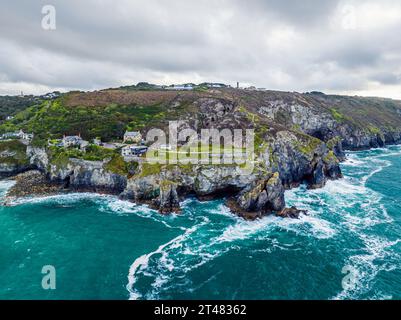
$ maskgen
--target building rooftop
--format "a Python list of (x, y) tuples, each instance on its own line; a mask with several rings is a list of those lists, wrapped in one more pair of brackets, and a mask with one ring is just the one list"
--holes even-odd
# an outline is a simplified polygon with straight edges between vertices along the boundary
[(134, 137), (140, 135), (140, 132), (138, 131), (126, 131), (124, 135), (127, 136), (132, 136)]

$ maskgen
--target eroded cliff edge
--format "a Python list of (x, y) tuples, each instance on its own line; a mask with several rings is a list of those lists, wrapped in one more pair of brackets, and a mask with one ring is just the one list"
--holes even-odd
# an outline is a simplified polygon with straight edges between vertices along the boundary
[[(97, 192), (112, 192), (132, 201), (148, 203), (163, 213), (180, 210), (179, 203), (185, 196), (194, 195), (200, 199), (207, 199), (225, 196), (232, 211), (247, 218), (253, 219), (273, 212), (292, 215), (291, 211), (285, 210), (284, 190), (306, 183), (309, 188), (320, 188), (330, 179), (341, 178), (340, 161), (344, 159), (344, 149), (359, 149), (377, 147), (401, 142), (401, 103), (393, 100), (353, 97), (329, 96), (318, 93), (306, 94), (279, 92), (254, 92), (241, 90), (226, 89), (203, 92), (182, 92), (172, 93), (136, 92), (124, 97), (124, 103), (140, 108), (149, 100), (163, 105), (163, 111), (156, 117), (141, 120), (140, 132), (156, 127), (166, 130), (169, 120), (179, 120), (181, 129), (191, 128), (197, 131), (204, 128), (229, 129), (255, 129), (255, 164), (252, 173), (244, 175), (238, 165), (202, 165), (192, 164), (164, 165), (141, 162), (127, 169), (120, 159), (105, 158), (100, 161), (91, 161), (83, 159), (55, 156), (46, 145), (18, 145), (17, 151), (14, 144), (2, 144), (0, 156), (0, 175), (9, 176), (31, 169), (39, 169), (49, 182), (61, 184), (71, 190), (87, 190)], [(73, 94), (53, 102), (70, 111), (76, 108), (104, 108), (122, 97), (105, 92)], [(20, 124), (21, 128), (34, 126), (36, 120), (29, 119)], [(47, 106), (41, 106), (51, 112), (52, 106)]]

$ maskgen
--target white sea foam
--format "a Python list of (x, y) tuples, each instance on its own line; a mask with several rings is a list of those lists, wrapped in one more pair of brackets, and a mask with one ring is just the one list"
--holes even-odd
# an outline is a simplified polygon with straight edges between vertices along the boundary
[[(377, 275), (381, 271), (388, 271), (400, 267), (399, 263), (394, 261), (400, 261), (399, 254), (391, 248), (398, 244), (401, 240), (391, 241), (386, 238), (380, 237), (368, 232), (374, 225), (392, 223), (393, 221), (382, 202), (382, 196), (377, 192), (366, 187), (367, 181), (385, 168), (392, 165), (390, 161), (383, 159), (387, 157), (400, 155), (400, 148), (396, 150), (382, 149), (380, 154), (375, 154), (376, 150), (372, 150), (367, 156), (363, 156), (359, 162), (358, 166), (364, 171), (364, 175), (360, 178), (360, 182), (363, 187), (364, 192), (359, 195), (350, 194), (346, 197), (351, 199), (354, 205), (361, 209), (353, 212), (343, 212), (340, 223), (342, 227), (351, 232), (365, 244), (361, 249), (366, 252), (352, 255), (348, 259), (345, 264), (352, 267), (355, 271), (353, 275), (357, 285), (353, 288), (346, 288), (334, 297), (334, 299), (354, 299), (360, 297), (370, 291)], [(381, 293), (377, 297), (388, 298), (388, 296)], [(381, 260), (388, 261), (385, 265), (376, 261)], [(353, 157), (357, 158), (356, 153)]]
[(350, 156), (341, 164), (344, 166), (354, 167), (358, 167), (364, 164), (365, 163), (361, 160), (359, 160), (351, 156)]
[(401, 238), (395, 241), (389, 241), (386, 239), (375, 236), (371, 236), (364, 234), (360, 234), (360, 238), (364, 241), (366, 253), (354, 255), (350, 256), (345, 265), (351, 266), (354, 271), (353, 274), (355, 287), (350, 288), (346, 288), (332, 299), (354, 299), (359, 297), (370, 290), (372, 282), (380, 271), (388, 271), (400, 267), (394, 265), (390, 268), (379, 264), (375, 264), (375, 260), (380, 259), (384, 259), (391, 257), (396, 260), (399, 260), (399, 254), (389, 250), (392, 247), (401, 242)]
[(0, 194), (4, 193), (5, 192), (9, 189), (14, 185), (15, 185), (16, 182), (13, 180), (0, 180)]
[(221, 204), (215, 209), (210, 209), (208, 212), (212, 214), (221, 215), (228, 217), (235, 220), (235, 219), (239, 218), (232, 213), (228, 207), (223, 204)]
[[(209, 222), (209, 220), (205, 218), (202, 222), (192, 227), (187, 229), (184, 233), (178, 236), (166, 243), (161, 245), (154, 251), (143, 255), (135, 260), (131, 266), (129, 270), (128, 279), (128, 283), (126, 287), (129, 292), (130, 296), (130, 300), (135, 300), (141, 298), (140, 294), (134, 287), (137, 280), (136, 273), (142, 270), (147, 268), (149, 263), (149, 259), (153, 256), (157, 254), (162, 254), (162, 259), (161, 261), (165, 263), (167, 261), (167, 257), (164, 250), (169, 247), (176, 248), (180, 246), (182, 242), (186, 239), (199, 228)], [(161, 280), (163, 284), (166, 280), (165, 278), (160, 278), (160, 274), (156, 279), (157, 285), (160, 285)], [(174, 268), (172, 261), (169, 261), (169, 269)]]
[(270, 216), (254, 221), (239, 220), (233, 225), (228, 226), (221, 235), (216, 238), (211, 240), (211, 243), (225, 243), (252, 238), (256, 235), (262, 233), (265, 235), (269, 235), (272, 230), (277, 229), (293, 232), (299, 235), (310, 237), (311, 236), (321, 239), (333, 237), (336, 232), (335, 228), (329, 221), (322, 219), (318, 216), (310, 215), (302, 215), (297, 219), (285, 219), (278, 217)]
[(18, 198), (10, 203), (13, 205), (36, 204), (39, 203), (53, 203), (51, 202), (62, 204), (68, 204), (75, 203), (81, 201), (85, 199), (94, 199), (101, 198), (103, 199), (112, 197), (114, 196), (92, 193), (88, 193), (74, 193), (62, 194), (47, 196)]

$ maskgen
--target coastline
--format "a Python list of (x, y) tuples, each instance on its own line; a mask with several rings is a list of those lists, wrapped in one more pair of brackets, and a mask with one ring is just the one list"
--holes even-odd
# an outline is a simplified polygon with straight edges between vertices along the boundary
[[(104, 188), (76, 187), (69, 186), (65, 183), (59, 182), (53, 182), (47, 178), (45, 173), (36, 169), (31, 170), (1, 178), (0, 180), (14, 181), (16, 183), (8, 189), (1, 204), (3, 206), (11, 206), (18, 205), (19, 200), (38, 198), (78, 193), (90, 193), (98, 195), (112, 195), (121, 200), (125, 200), (138, 205), (146, 205), (157, 212), (158, 208), (151, 200), (134, 201), (126, 197), (120, 192)], [(226, 199), (225, 203), (232, 214), (240, 217), (246, 220), (256, 220), (272, 214), (284, 218), (293, 218), (297, 219), (301, 215), (307, 215), (307, 210), (300, 210), (293, 206), (285, 208), (277, 212), (248, 212), (240, 208), (231, 194), (216, 196), (196, 197), (198, 201), (205, 202), (220, 199)], [(370, 147), (344, 150), (344, 152), (354, 152), (374, 150), (378, 150), (392, 146), (400, 146), (401, 143), (391, 143), (384, 146), (374, 148)], [(294, 190), (305, 182), (300, 182), (286, 189), (286, 190)], [(180, 203), (190, 198), (190, 195), (180, 197)], [(344, 156), (339, 163), (345, 163), (348, 159)], [(171, 212), (163, 212), (159, 211), (160, 214), (170, 214)], [(180, 213), (180, 210), (176, 210), (175, 213)], [(325, 186), (320, 187), (311, 189), (319, 189)], [(337, 179), (342, 179), (342, 176)]]

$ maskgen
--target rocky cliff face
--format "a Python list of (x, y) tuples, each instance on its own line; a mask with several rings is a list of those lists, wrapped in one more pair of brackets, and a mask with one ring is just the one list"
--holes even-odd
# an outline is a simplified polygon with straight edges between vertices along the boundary
[(27, 156), (26, 151), (27, 147), (22, 143), (18, 141), (4, 141), (0, 143), (0, 178), (9, 177), (17, 174), (33, 168), (29, 161), (29, 157)]
[(49, 164), (49, 158), (45, 148), (41, 147), (36, 147), (28, 146), (26, 150), (27, 157), (29, 158), (29, 161), (31, 165), (36, 167), (37, 168), (42, 171), (44, 171), (48, 168)]
[(198, 128), (253, 128), (257, 133), (257, 167), (253, 173), (247, 176), (238, 175), (236, 166), (222, 167), (192, 167), (188, 173), (179, 166), (162, 168), (160, 174), (144, 175), (130, 179), (125, 192), (135, 199), (142, 199), (150, 195), (159, 203), (165, 203), (166, 198), (161, 193), (160, 183), (167, 180), (174, 182), (173, 202), (186, 193), (193, 193), (202, 199), (220, 194), (229, 197), (229, 204), (233, 211), (250, 218), (272, 212), (277, 212), (284, 216), (294, 216), (297, 211), (293, 208), (284, 210), (284, 190), (305, 183), (312, 189), (323, 187), (329, 179), (338, 179), (342, 176), (339, 164), (345, 157), (344, 149), (356, 149), (378, 147), (387, 144), (400, 142), (401, 122), (401, 104), (393, 101), (388, 108), (383, 108), (374, 101), (359, 98), (278, 92), (257, 93), (235, 92), (233, 98), (203, 98), (196, 101), (197, 113), (190, 118), (189, 127)]
[(120, 193), (125, 189), (127, 182), (127, 177), (111, 172), (105, 169), (105, 163), (102, 161), (89, 161), (78, 159), (71, 159), (67, 162), (62, 164), (55, 164), (50, 161), (48, 153), (45, 148), (40, 148), (28, 147), (27, 152), (31, 165), (45, 173), (50, 181), (64, 184), (70, 188), (75, 189), (82, 189), (96, 191), (104, 191), (116, 193)]
[(28, 165), (23, 165), (8, 163), (0, 163), (0, 178), (12, 177), (13, 176), (19, 173), (21, 173), (30, 169), (30, 166)]
[(285, 207), (284, 192), (284, 188), (277, 172), (269, 175), (263, 179), (254, 182), (245, 188), (235, 197), (227, 201), (227, 204), (233, 212), (248, 219), (253, 219), (272, 212), (281, 212)]
[(100, 161), (88, 161), (76, 159), (71, 159), (71, 166), (72, 170), (69, 176), (69, 186), (75, 188), (82, 188), (91, 189), (96, 191), (103, 190), (115, 192), (121, 192), (125, 189), (127, 182), (127, 178), (118, 174), (113, 173), (108, 171), (104, 168), (104, 163)]
[(399, 111), (401, 107), (401, 102), (388, 99), (335, 96), (330, 96), (322, 94), (306, 94), (279, 92), (271, 92), (260, 98), (258, 105), (251, 105), (255, 111), (275, 122), (286, 125), (327, 142), (334, 138), (340, 138), (340, 143), (336, 151), (341, 157), (341, 149), (358, 149), (382, 147), (387, 144), (401, 143), (401, 115)]

